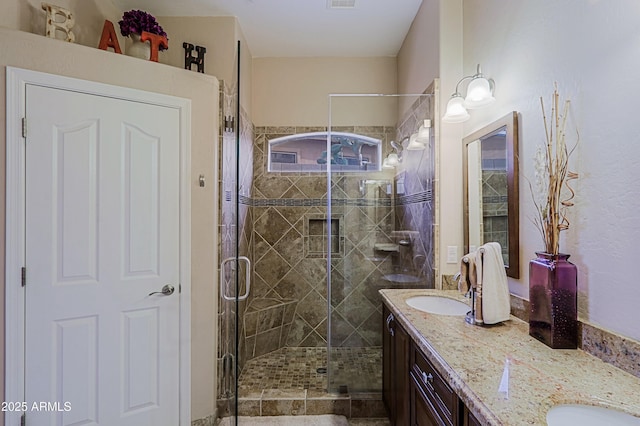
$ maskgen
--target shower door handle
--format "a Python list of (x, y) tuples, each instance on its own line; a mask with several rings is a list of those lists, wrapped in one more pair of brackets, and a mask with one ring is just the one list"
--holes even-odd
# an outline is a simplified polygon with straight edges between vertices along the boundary
[(221, 262), (220, 269), (220, 294), (224, 300), (232, 301), (236, 300), (241, 301), (247, 299), (250, 289), (251, 267), (251, 263), (248, 257), (243, 256), (239, 256), (237, 260), (246, 262), (245, 276), (246, 290), (244, 295), (236, 297), (226, 295), (225, 289), (224, 268), (227, 263), (232, 261), (236, 261), (235, 257), (230, 257), (225, 259)]
[(251, 270), (251, 262), (249, 258), (245, 256), (239, 256), (237, 261), (245, 261), (246, 263), (245, 274), (245, 278), (246, 290), (244, 295), (238, 297), (237, 300), (239, 301), (247, 299), (250, 290)]

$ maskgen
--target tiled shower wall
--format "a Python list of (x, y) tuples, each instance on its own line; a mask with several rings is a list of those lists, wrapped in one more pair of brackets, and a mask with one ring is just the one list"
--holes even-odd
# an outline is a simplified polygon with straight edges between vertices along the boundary
[[(379, 289), (410, 286), (433, 287), (433, 208), (432, 195), (434, 138), (426, 150), (406, 155), (401, 171), (334, 174), (332, 181), (332, 234), (338, 230), (339, 239), (332, 242), (331, 295), (331, 346), (381, 346), (380, 324), (381, 320)], [(326, 224), (326, 174), (267, 172), (268, 140), (292, 134), (322, 131), (326, 128), (293, 127), (256, 127), (254, 171), (254, 297), (297, 301), (292, 323), (282, 327), (278, 339), (273, 330), (269, 339), (256, 340), (253, 357), (286, 346), (327, 346), (327, 316), (326, 255), (318, 256), (315, 246), (314, 221), (319, 220)], [(423, 119), (432, 118), (433, 104), (431, 97), (423, 97), (406, 113), (398, 127), (339, 127), (332, 130), (366, 135), (383, 140), (383, 157), (389, 153), (391, 140), (399, 140), (416, 131)], [(392, 251), (377, 250), (381, 243), (396, 243), (411, 234), (411, 246)], [(410, 284), (387, 279), (395, 275), (418, 277), (417, 281)], [(395, 194), (394, 177), (404, 179), (404, 194)], [(372, 182), (362, 186), (362, 180)], [(326, 250), (326, 240), (321, 246)]]
[[(298, 172), (290, 173), (267, 172), (267, 152), (269, 139), (300, 133), (327, 131), (325, 127), (252, 127), (243, 111), (240, 153), (240, 255), (249, 256), (253, 265), (251, 291), (246, 302), (240, 304), (240, 368), (247, 360), (286, 346), (323, 347), (327, 345), (327, 324), (326, 245), (327, 191), (327, 174)], [(338, 237), (332, 243), (331, 333), (333, 346), (381, 346), (380, 324), (381, 320), (379, 289), (408, 286), (433, 287), (433, 204), (431, 196), (433, 177), (433, 137), (428, 149), (407, 155), (398, 171), (334, 174), (332, 181), (332, 233)], [(233, 170), (233, 135), (222, 132), (220, 163), (221, 222), (220, 227), (222, 257), (233, 255), (235, 217), (232, 210), (235, 193)], [(333, 128), (333, 130), (367, 135), (383, 141), (383, 157), (390, 152), (390, 140), (401, 140), (418, 129), (421, 120), (432, 115), (433, 105), (431, 98), (422, 97), (404, 116), (397, 127), (370, 126)], [(395, 251), (378, 250), (381, 243), (396, 243), (410, 234), (412, 245)], [(224, 348), (226, 312), (234, 306), (220, 302), (220, 348)], [(420, 279), (410, 285), (387, 278), (396, 275), (409, 275)], [(229, 111), (233, 104), (226, 88), (220, 111)], [(229, 326), (235, 328), (231, 314)], [(363, 185), (363, 179), (371, 182)]]
[[(435, 288), (434, 241), (434, 203), (433, 184), (435, 176), (435, 147), (434, 130), (432, 126), (428, 145), (424, 151), (405, 151), (395, 179), (397, 192), (395, 207), (395, 226), (397, 230), (413, 231), (416, 237), (412, 244), (411, 260), (419, 275), (423, 279), (426, 288)], [(424, 119), (431, 119), (431, 123), (435, 123), (434, 116), (434, 97), (431, 92), (431, 96), (422, 97), (416, 101), (403, 117), (398, 127), (397, 134), (397, 140), (401, 140), (417, 131)]]
[[(323, 173), (287, 173), (267, 172), (268, 141), (274, 138), (300, 133), (326, 131), (326, 128), (292, 127), (257, 127), (254, 150), (254, 286), (253, 293), (254, 297), (296, 301), (296, 309), (291, 323), (282, 328), (278, 337), (271, 330), (272, 336), (262, 339), (257, 335), (253, 355), (256, 356), (286, 346), (324, 347), (327, 343), (327, 311), (326, 256), (326, 241), (319, 241), (326, 229), (327, 206), (327, 175)], [(332, 305), (335, 309), (333, 344), (351, 346), (366, 346), (379, 345), (379, 305), (376, 286), (368, 285), (391, 271), (391, 255), (384, 253), (374, 253), (374, 242), (390, 242), (393, 223), (392, 195), (377, 186), (367, 186), (361, 193), (359, 181), (366, 179), (392, 182), (393, 174), (389, 172), (370, 172), (365, 175), (360, 173), (336, 174), (332, 184), (332, 231), (340, 236), (332, 244), (335, 251), (332, 255)], [(334, 130), (361, 134), (381, 139), (386, 147), (395, 134), (395, 128), (377, 127), (342, 127)]]

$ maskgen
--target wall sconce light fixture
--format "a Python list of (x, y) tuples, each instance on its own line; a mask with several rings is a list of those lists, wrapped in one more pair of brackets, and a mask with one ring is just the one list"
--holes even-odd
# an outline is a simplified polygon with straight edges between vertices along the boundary
[(424, 150), (429, 142), (431, 124), (431, 120), (425, 119), (421, 125), (416, 133), (412, 134), (409, 140), (409, 143), (406, 149), (411, 150)]
[[(442, 117), (442, 121), (448, 123), (458, 123), (466, 121), (470, 118), (467, 109), (474, 109), (486, 106), (495, 101), (494, 95), (495, 83), (493, 79), (487, 79), (481, 72), (480, 66), (478, 63), (476, 74), (464, 77), (457, 82), (455, 92), (448, 102), (444, 116)], [(466, 97), (463, 97), (459, 89), (461, 82), (471, 79), (467, 86)]]
[[(410, 137), (405, 137), (400, 144), (398, 144), (392, 140), (390, 143), (394, 150), (383, 160), (382, 169), (392, 169), (402, 162), (403, 154), (402, 156), (404, 150), (424, 150), (429, 142), (431, 124), (431, 120), (425, 119), (416, 133), (412, 133)], [(408, 141), (408, 142), (405, 148), (405, 142)]]
[(394, 151), (389, 154), (383, 161), (382, 168), (385, 169), (393, 169), (399, 165), (402, 157), (401, 146), (396, 143), (396, 142), (392, 141), (390, 143)]

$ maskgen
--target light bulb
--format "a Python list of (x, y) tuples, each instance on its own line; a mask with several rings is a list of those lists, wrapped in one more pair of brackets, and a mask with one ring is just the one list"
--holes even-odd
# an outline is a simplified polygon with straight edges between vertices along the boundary
[(464, 106), (469, 109), (479, 108), (487, 105), (496, 100), (491, 93), (491, 84), (485, 77), (477, 77), (470, 82), (467, 89), (467, 95), (464, 101)]
[(390, 153), (387, 157), (387, 161), (389, 166), (394, 167), (398, 165), (399, 163), (399, 158), (397, 154), (395, 153)]
[(445, 114), (442, 119), (443, 122), (452, 123), (456, 123), (463, 122), (469, 119), (470, 117), (463, 103), (465, 101), (460, 94), (454, 94), (448, 102)]
[(422, 150), (426, 149), (424, 144), (419, 142), (418, 139), (418, 135), (419, 134), (415, 133), (410, 136), (409, 142), (406, 149), (409, 150)]

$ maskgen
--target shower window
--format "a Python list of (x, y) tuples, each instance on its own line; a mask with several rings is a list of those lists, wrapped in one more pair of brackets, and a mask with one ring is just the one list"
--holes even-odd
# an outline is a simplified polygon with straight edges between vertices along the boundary
[(381, 166), (381, 140), (366, 136), (352, 133), (336, 132), (331, 133), (331, 150), (327, 154), (327, 132), (316, 132), (310, 133), (296, 134), (269, 140), (268, 171), (273, 172), (326, 172), (328, 162), (330, 162), (334, 171), (379, 171)]

